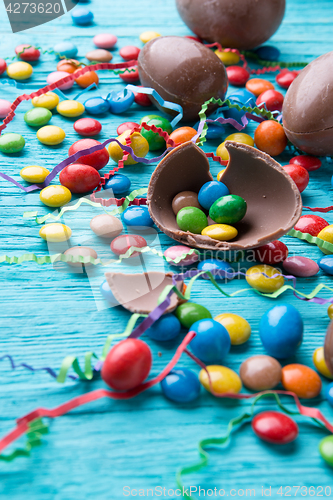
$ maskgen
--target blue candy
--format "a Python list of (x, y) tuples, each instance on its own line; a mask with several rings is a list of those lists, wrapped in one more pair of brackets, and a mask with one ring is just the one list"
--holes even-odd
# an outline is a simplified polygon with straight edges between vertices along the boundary
[(130, 206), (123, 212), (122, 217), (123, 222), (128, 226), (135, 226), (138, 228), (151, 227), (154, 223), (149, 214), (148, 207), (144, 206)]
[(231, 344), (230, 337), (225, 327), (215, 320), (209, 319), (203, 319), (196, 322), (192, 325), (190, 330), (196, 332), (197, 334), (190, 343), (190, 347), (195, 356), (205, 363), (212, 364), (221, 362), (229, 352)]
[(109, 111), (109, 102), (101, 97), (93, 97), (84, 102), (85, 109), (89, 114), (96, 115), (100, 115), (104, 113)]
[(260, 320), (259, 329), (259, 334), (262, 342), (268, 354), (274, 357), (283, 359), (294, 355), (302, 342), (303, 336), (303, 323), (301, 315), (296, 308), (288, 304), (279, 304), (266, 311)]
[(206, 135), (207, 140), (212, 140), (222, 138), (220, 137), (224, 134), (225, 130), (224, 126), (220, 124), (218, 122), (216, 123), (207, 123), (208, 127)]
[(180, 332), (181, 328), (180, 322), (176, 316), (172, 314), (165, 314), (152, 325), (146, 332), (148, 336), (154, 340), (159, 341), (167, 341), (172, 339), (178, 336)]
[(131, 184), (131, 183), (130, 179), (126, 176), (122, 174), (115, 174), (108, 179), (102, 187), (106, 190), (112, 189), (114, 195), (120, 195), (125, 194), (129, 191)]
[(121, 114), (128, 110), (133, 103), (135, 98), (134, 93), (126, 89), (119, 91), (113, 91), (108, 94), (107, 99), (109, 103), (109, 109), (111, 113), (116, 114)]
[(317, 263), (319, 266), (326, 274), (333, 275), (333, 255), (325, 255), (318, 260)]
[(326, 386), (325, 393), (326, 398), (330, 405), (333, 406), (333, 382), (332, 382)]
[(180, 369), (178, 368), (172, 370), (161, 382), (161, 387), (164, 394), (170, 400), (180, 403), (187, 403), (196, 399), (199, 395), (201, 386), (197, 375), (191, 370), (184, 368)]
[(106, 280), (100, 285), (100, 291), (103, 297), (109, 304), (114, 306), (119, 305), (119, 303), (114, 296)]
[[(238, 104), (240, 106), (244, 106), (252, 107), (256, 106), (256, 98), (254, 94), (246, 89), (241, 89), (226, 97), (234, 104)], [(244, 111), (239, 111), (235, 108), (230, 108), (223, 111), (224, 117), (227, 118), (232, 118), (241, 123), (241, 120), (245, 113)]]
[(275, 47), (267, 45), (266, 46), (262, 46), (256, 49), (255, 52), (258, 56), (260, 59), (268, 61), (277, 61), (280, 55), (280, 50)]
[(92, 12), (86, 8), (84, 7), (75, 7), (71, 14), (72, 19), (75, 24), (80, 25), (86, 25), (92, 22), (93, 18), (94, 17)]
[(75, 58), (78, 52), (78, 49), (72, 42), (68, 41), (64, 41), (55, 45), (53, 49), (56, 53), (66, 57), (67, 58), (72, 59), (70, 58)]
[[(198, 270), (203, 271), (210, 271), (213, 275), (215, 279), (222, 279), (227, 277), (226, 273), (233, 273), (234, 271), (232, 267), (226, 262), (211, 258), (200, 262), (198, 265)], [(205, 279), (209, 279), (208, 275), (204, 274), (200, 276)], [(233, 279), (230, 276), (229, 279)]]
[(217, 181), (209, 181), (204, 184), (201, 188), (198, 195), (198, 200), (200, 205), (207, 210), (211, 209), (210, 208), (216, 200), (222, 197), (230, 194), (229, 190), (226, 185), (221, 182)]

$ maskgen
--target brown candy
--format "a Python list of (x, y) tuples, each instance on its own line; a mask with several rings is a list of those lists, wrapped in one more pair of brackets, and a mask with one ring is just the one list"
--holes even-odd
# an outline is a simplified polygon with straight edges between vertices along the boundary
[(247, 50), (252, 49), (262, 44), (272, 36), (281, 24), (285, 10), (285, 0), (176, 0), (177, 9), (181, 17), (185, 23), (196, 35), (205, 40), (211, 42), (218, 42), (224, 47), (229, 47)]
[(122, 222), (117, 218), (113, 216), (106, 214), (101, 214), (94, 217), (90, 222), (90, 227), (93, 232), (97, 235), (104, 238), (114, 238), (122, 232), (123, 228)]
[(86, 55), (85, 57), (90, 61), (104, 62), (108, 62), (112, 60), (113, 56), (112, 55), (109, 51), (102, 49), (94, 49), (96, 50), (89, 51)]
[[(92, 257), (96, 259), (97, 258), (97, 254), (95, 250), (91, 248), (82, 246), (76, 246), (70, 248), (63, 253), (66, 255), (70, 255), (75, 257), (79, 256), (83, 256), (84, 257), (88, 256)], [(89, 263), (84, 264), (78, 263), (68, 262), (69, 265), (75, 267), (79, 267), (92, 265)]]
[(249, 389), (255, 391), (260, 391), (272, 389), (278, 385), (281, 380), (282, 374), (282, 368), (279, 362), (271, 356), (265, 355), (256, 355), (247, 359), (241, 364), (240, 371), (240, 377), (244, 385)]
[(327, 367), (330, 372), (333, 373), (333, 321), (331, 321), (328, 327), (326, 334), (324, 346), (324, 356)]
[[(172, 36), (168, 37), (157, 37), (146, 44), (141, 50), (138, 60), (138, 68), (141, 84), (146, 87), (153, 87), (163, 99), (181, 105), (183, 109), (183, 119), (187, 121), (193, 121), (198, 119), (198, 115), (203, 103), (213, 97), (223, 99), (228, 86), (228, 79), (224, 65), (212, 51), (200, 43), (188, 38)], [(163, 108), (151, 96), (151, 99), (157, 107), (167, 113), (175, 115), (177, 113)], [(217, 105), (209, 105), (208, 112), (215, 110)]]
[(175, 215), (183, 208), (189, 206), (196, 207), (202, 210), (202, 208), (199, 203), (198, 200), (198, 194), (194, 192), (190, 191), (185, 191), (181, 192), (175, 196), (172, 202), (172, 208)]

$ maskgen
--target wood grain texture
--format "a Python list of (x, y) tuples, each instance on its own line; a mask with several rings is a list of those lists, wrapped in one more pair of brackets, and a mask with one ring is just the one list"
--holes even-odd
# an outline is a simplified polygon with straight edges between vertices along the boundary
[[(224, 435), (228, 421), (249, 407), (249, 402), (217, 401), (203, 390), (199, 399), (191, 405), (177, 405), (165, 400), (158, 386), (132, 401), (116, 402), (104, 400), (88, 405), (50, 423), (50, 433), (28, 459), (21, 458), (9, 464), (0, 462), (0, 493), (3, 500), (67, 500), (95, 498), (117, 500), (123, 498), (123, 486), (148, 489), (159, 485), (175, 489), (175, 473), (178, 467), (197, 461), (196, 443), (200, 438)], [(10, 353), (17, 362), (27, 362), (36, 367), (49, 366), (57, 369), (65, 355), (74, 354), (82, 359), (85, 351), (92, 350), (99, 354), (108, 333), (123, 332), (130, 314), (120, 308), (108, 308), (97, 292), (105, 271), (116, 268), (94, 268), (88, 275), (61, 272), (52, 266), (27, 263), (20, 266), (1, 265), (2, 282), (0, 315), (1, 354)], [(326, 434), (304, 419), (297, 418), (301, 433), (296, 442), (280, 448), (264, 444), (253, 434), (249, 425), (244, 426), (223, 449), (212, 449), (210, 467), (186, 479), (186, 483), (207, 488), (256, 488), (256, 496), (261, 496), (261, 487), (272, 487), (272, 498), (276, 498), (276, 488), (289, 485), (322, 486), (332, 485), (332, 469), (324, 464), (317, 450), (319, 440)], [(143, 30), (153, 29), (165, 35), (185, 35), (190, 33), (177, 14), (173, 0), (136, 0), (108, 1), (96, 0), (87, 5), (95, 14), (94, 25), (83, 28), (73, 26), (69, 14), (46, 25), (14, 35), (10, 31), (3, 5), (0, 6), (1, 32), (1, 57), (11, 56), (19, 43), (37, 44), (46, 50), (64, 38), (70, 38), (78, 45), (80, 58), (93, 47), (92, 38), (96, 33), (111, 32), (118, 36), (118, 47), (141, 44), (138, 37)], [(237, 312), (250, 321), (253, 334), (245, 346), (233, 347), (226, 360), (228, 366), (238, 371), (241, 362), (250, 355), (264, 353), (258, 334), (258, 323), (263, 312), (276, 303), (287, 302), (296, 306), (303, 316), (305, 327), (304, 342), (295, 359), (311, 366), (313, 350), (322, 345), (328, 321), (326, 307), (298, 300), (289, 292), (276, 302), (256, 295), (250, 291), (232, 299), (223, 298), (210, 283), (202, 280), (194, 286), (193, 299), (209, 308), (214, 316), (223, 312)], [(58, 384), (45, 373), (32, 374), (22, 368), (12, 372), (7, 361), (1, 361), (1, 389), (0, 435), (11, 429), (16, 418), (39, 406), (53, 407), (73, 397), (105, 385), (100, 381)], [(286, 17), (271, 42), (280, 49), (282, 60), (310, 60), (332, 49), (332, 0), (287, 0)], [(21, 218), (24, 210), (38, 210), (41, 215), (49, 210), (40, 204), (38, 193), (24, 194), (9, 183), (1, 182), (0, 201), (1, 233), (1, 254), (16, 255), (32, 251), (40, 255), (48, 254), (46, 244), (38, 236), (39, 227), (32, 221)], [(63, 126), (67, 135), (63, 144), (52, 148), (39, 145), (34, 131), (23, 122), (23, 114), (31, 105), (24, 102), (7, 130), (22, 133), (28, 143), (22, 153), (10, 156), (0, 155), (0, 169), (18, 179), (21, 167), (31, 164), (40, 164), (51, 168), (66, 157), (69, 146), (79, 138), (72, 128), (72, 120), (53, 116), (52, 124)], [(109, 255), (109, 247), (91, 236), (89, 219), (102, 211), (85, 207), (65, 216), (64, 220), (73, 230), (72, 244), (93, 245), (101, 257)], [(323, 206), (332, 205), (332, 164), (324, 163), (320, 170), (311, 173), (309, 187), (303, 195), (304, 205)], [(122, 121), (139, 120), (146, 112), (135, 105), (123, 116), (109, 115), (101, 119), (103, 126), (102, 141), (115, 136), (117, 127)], [(45, 54), (35, 68), (33, 77), (26, 87), (28, 92), (45, 85), (47, 74), (57, 66), (54, 56)], [(154, 359), (152, 374), (157, 374), (171, 357), (178, 342), (159, 344), (149, 341)], [(154, 166), (137, 165), (125, 168), (134, 188), (147, 186)], [(305, 243), (286, 237), (290, 252), (317, 259), (322, 255), (320, 250)], [(101, 87), (89, 95), (107, 94), (111, 90), (124, 87), (119, 78), (107, 72), (100, 72)], [(316, 278), (298, 280), (298, 288), (306, 293), (319, 283), (333, 284), (331, 278), (320, 273)], [(173, 242), (162, 233), (149, 235), (149, 242), (156, 248), (164, 249)], [(171, 269), (159, 259), (147, 254), (143, 261), (147, 269)], [(333, 411), (324, 400), (323, 395), (309, 403), (318, 406), (330, 420)], [(13, 100), (19, 93), (15, 88), (0, 85), (0, 97)], [(139, 272), (143, 266), (139, 258), (121, 266), (125, 272)], [(235, 280), (224, 287), (230, 293), (247, 286), (243, 280)], [(214, 151), (220, 141), (211, 141), (204, 146), (205, 151)], [(196, 366), (184, 356), (179, 364), (197, 370)], [(272, 402), (265, 400), (257, 408), (275, 408)], [(215, 177), (220, 168), (213, 163), (210, 168)], [(291, 153), (286, 153), (278, 160), (287, 163)], [(329, 213), (324, 217), (333, 224), (333, 215)], [(115, 49), (114, 63), (121, 59)], [(78, 92), (77, 88), (67, 93), (74, 96)], [(320, 296), (329, 297), (330, 293), (324, 290)]]

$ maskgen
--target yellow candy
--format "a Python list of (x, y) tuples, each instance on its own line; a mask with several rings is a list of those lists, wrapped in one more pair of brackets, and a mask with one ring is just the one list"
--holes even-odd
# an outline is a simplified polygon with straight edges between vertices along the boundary
[(328, 307), (327, 312), (327, 313), (330, 319), (332, 320), (333, 318), (333, 304), (332, 304)]
[(35, 165), (31, 165), (31, 166), (24, 167), (20, 172), (20, 176), (26, 181), (32, 183), (43, 183), (50, 172), (46, 168), (39, 166)]
[[(322, 229), (317, 236), (319, 238), (332, 244), (333, 242), (333, 225), (329, 225)], [(321, 247), (321, 251), (325, 254), (330, 254), (333, 253), (329, 251), (322, 248)]]
[(20, 62), (15, 62), (11, 64), (7, 67), (7, 75), (11, 78), (15, 80), (25, 80), (29, 78), (32, 74), (33, 73), (33, 69), (31, 65), (27, 62), (19, 61)]
[[(263, 293), (271, 293), (276, 291), (281, 288), (284, 284), (284, 279), (282, 275), (281, 276), (281, 271), (271, 266), (262, 264), (251, 267), (247, 270), (246, 275), (246, 280), (249, 285), (255, 289)], [(277, 276), (273, 278), (272, 276)], [(268, 277), (264, 276), (267, 275)]]
[[(138, 132), (134, 132), (131, 136), (131, 146), (136, 156), (142, 157), (146, 156), (149, 150), (149, 144), (147, 140)], [(108, 151), (111, 158), (116, 162), (122, 159), (123, 155), (123, 150), (116, 142), (112, 142), (108, 147)], [(117, 138), (121, 144), (126, 145), (126, 139), (131, 131), (127, 130)], [(138, 163), (130, 155), (126, 161), (124, 161), (124, 165), (130, 165)]]
[(217, 180), (220, 181), (225, 170), (225, 168), (220, 171), (219, 172), (217, 175)]
[(60, 207), (70, 202), (72, 196), (70, 191), (67, 187), (60, 185), (50, 185), (42, 190), (40, 193), (40, 200), (46, 205), (50, 207)]
[[(228, 392), (233, 393), (239, 393), (242, 388), (241, 380), (237, 373), (230, 369), (226, 367), (217, 365), (211, 365), (206, 367), (209, 373), (212, 384), (212, 387), (214, 391), (220, 394)], [(199, 379), (202, 385), (209, 391), (210, 389), (208, 376), (205, 370), (203, 368), (199, 374)]]
[(248, 134), (242, 133), (236, 133), (229, 135), (218, 147), (216, 151), (216, 155), (221, 157), (222, 160), (229, 160), (229, 154), (225, 147), (225, 142), (229, 140), (230, 141), (246, 144), (253, 147), (254, 145), (254, 139), (250, 136)]
[(57, 126), (49, 125), (48, 125), (39, 129), (37, 133), (37, 137), (40, 142), (47, 145), (55, 145), (59, 144), (64, 140), (66, 135), (64, 131), (64, 130)]
[(313, 362), (318, 372), (324, 376), (330, 379), (333, 379), (333, 375), (330, 372), (326, 364), (324, 357), (324, 349), (323, 347), (319, 347), (314, 351), (313, 356)]
[(139, 37), (141, 41), (145, 44), (151, 40), (153, 39), (161, 36), (160, 34), (154, 31), (147, 31), (142, 33), (141, 33), (140, 37)]
[(225, 313), (217, 315), (214, 319), (221, 324), (226, 328), (229, 334), (231, 341), (231, 345), (240, 345), (246, 342), (249, 338), (251, 334), (251, 328), (249, 324), (245, 319), (238, 315), (230, 313)]
[(228, 241), (236, 237), (238, 233), (237, 229), (229, 225), (223, 224), (214, 224), (209, 226), (208, 226), (202, 230), (201, 234), (205, 236), (209, 236), (210, 238), (215, 239), (221, 241)]
[(35, 107), (42, 107), (51, 110), (55, 108), (58, 105), (59, 101), (59, 96), (56, 94), (52, 92), (48, 92), (45, 94), (43, 94), (39, 96), (34, 97), (32, 100), (32, 105)]
[(58, 104), (57, 109), (58, 113), (66, 117), (75, 117), (79, 116), (83, 114), (85, 110), (85, 108), (83, 104), (77, 101), (73, 100), (64, 100)]
[(39, 232), (40, 237), (49, 242), (63, 242), (67, 240), (71, 237), (72, 232), (70, 228), (64, 224), (58, 223), (52, 223), (44, 225)]
[(229, 51), (224, 51), (216, 50), (215, 53), (220, 60), (221, 60), (224, 65), (228, 66), (232, 65), (236, 65), (239, 63), (240, 59), (239, 55), (236, 53)]

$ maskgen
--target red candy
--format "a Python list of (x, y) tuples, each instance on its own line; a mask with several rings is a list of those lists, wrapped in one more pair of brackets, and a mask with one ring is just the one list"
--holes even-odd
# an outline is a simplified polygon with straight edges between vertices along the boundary
[(6, 61), (0, 58), (0, 75), (3, 74), (6, 69), (7, 66)]
[[(97, 170), (101, 169), (108, 163), (109, 159), (109, 155), (107, 150), (104, 148), (95, 152), (81, 157), (73, 163), (77, 163), (89, 165), (93, 167)], [(67, 154), (72, 155), (79, 151), (90, 148), (97, 145), (101, 144), (100, 142), (94, 139), (81, 139), (72, 144)]]
[(309, 174), (307, 170), (301, 166), (296, 164), (288, 164), (290, 165), (283, 166), (283, 168), (290, 176), (293, 180), (297, 186), (300, 192), (303, 192), (307, 186), (309, 181)]
[(259, 95), (256, 101), (257, 106), (261, 105), (261, 104), (265, 103), (267, 111), (281, 111), (282, 109), (284, 97), (281, 93), (275, 90), (268, 90)]
[(95, 119), (91, 118), (81, 118), (75, 122), (73, 126), (75, 131), (79, 134), (83, 136), (92, 136), (97, 135), (101, 132), (102, 128), (102, 126), (100, 122)]
[(244, 86), (250, 77), (250, 73), (244, 68), (240, 66), (230, 66), (226, 68), (226, 70), (228, 78), (230, 84), (236, 86)]
[(292, 158), (289, 162), (291, 164), (296, 164), (301, 166), (307, 170), (307, 171), (311, 171), (318, 170), (321, 166), (321, 161), (319, 158), (311, 156), (305, 155), (300, 155)]
[(131, 130), (135, 127), (139, 127), (140, 125), (134, 122), (125, 122), (118, 126), (117, 130), (117, 134), (120, 135), (127, 130)]
[(295, 70), (291, 71), (287, 69), (283, 69), (276, 77), (276, 81), (281, 88), (287, 89), (295, 79), (298, 75), (299, 73), (300, 72)]
[(321, 230), (328, 226), (330, 224), (326, 220), (321, 217), (311, 214), (301, 216), (297, 223), (294, 227), (294, 229), (303, 233), (307, 233), (315, 237), (319, 234)]
[(295, 421), (288, 416), (282, 413), (274, 411), (266, 411), (256, 415), (252, 421), (252, 429), (258, 437), (267, 442), (274, 444), (286, 444), (295, 440), (298, 435), (298, 427)]
[(119, 52), (119, 54), (125, 61), (136, 60), (137, 60), (141, 49), (135, 46), (126, 46), (122, 48), (121, 48)]
[[(30, 45), (31, 44), (20, 44), (22, 45), (18, 45), (15, 49), (15, 53), (19, 55), (20, 53), (19, 58), (24, 61), (35, 61), (39, 59), (40, 55), (41, 55), (39, 50), (35, 47)], [(30, 48), (25, 48), (28, 47)]]
[(102, 367), (101, 374), (102, 378), (107, 385), (113, 389), (118, 390), (129, 390), (134, 388), (141, 384), (148, 376), (152, 365), (152, 357), (150, 349), (146, 343), (138, 339), (127, 339), (118, 343), (111, 349), (106, 358)]
[[(135, 97), (134, 101), (139, 105), (143, 107), (147, 107), (152, 105), (152, 103), (149, 97), (149, 95), (141, 93), (135, 92), (134, 93)], [(142, 85), (137, 87), (141, 87), (142, 89)]]
[(99, 174), (97, 170), (91, 166), (84, 164), (76, 163), (68, 166), (63, 169), (60, 174), (59, 179), (61, 184), (69, 189), (73, 193), (79, 194), (88, 192), (96, 188), (99, 184), (101, 179)]
[[(139, 75), (137, 67), (130, 67), (132, 68), (128, 68), (124, 73), (119, 74), (119, 77), (124, 81), (127, 83), (133, 83), (138, 81), (139, 79)], [(135, 71), (132, 70), (134, 69)]]
[(288, 257), (288, 248), (282, 241), (276, 240), (257, 248), (254, 251), (255, 258), (260, 262), (271, 265), (273, 265), (283, 261)]
[[(138, 235), (120, 235), (113, 240), (110, 245), (112, 252), (118, 255), (122, 255), (126, 253), (131, 247), (143, 248), (147, 246), (146, 240), (142, 237)], [(130, 256), (133, 257), (138, 256), (140, 252), (135, 252)]]

